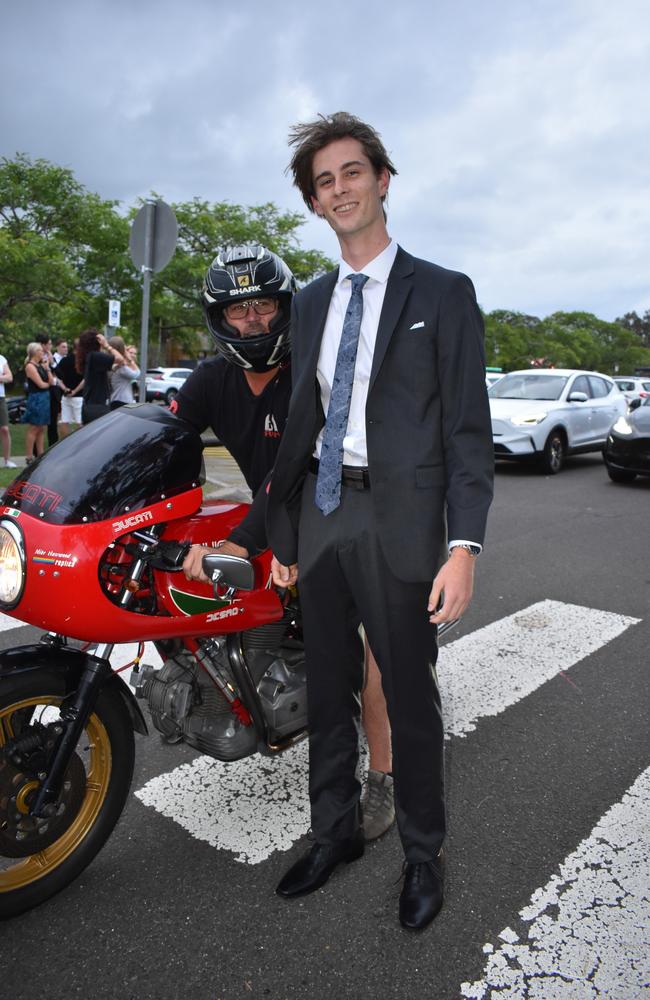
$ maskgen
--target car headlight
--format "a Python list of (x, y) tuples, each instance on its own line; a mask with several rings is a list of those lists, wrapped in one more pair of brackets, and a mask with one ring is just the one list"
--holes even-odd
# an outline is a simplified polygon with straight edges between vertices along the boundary
[(535, 426), (542, 422), (547, 417), (547, 413), (543, 411), (538, 411), (516, 416), (510, 418), (512, 424), (516, 426)]
[(17, 526), (11, 522), (4, 521), (0, 523), (0, 605), (7, 607), (12, 607), (16, 605), (21, 597), (25, 579), (25, 566), (24, 547), (21, 533)]
[(620, 416), (613, 425), (612, 430), (621, 435), (631, 435), (634, 429), (633, 427), (624, 416)]

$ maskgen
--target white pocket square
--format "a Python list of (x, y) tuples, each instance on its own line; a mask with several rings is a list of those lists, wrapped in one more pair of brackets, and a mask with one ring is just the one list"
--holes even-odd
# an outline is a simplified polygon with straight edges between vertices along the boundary
[(410, 330), (414, 330), (416, 329), (423, 328), (425, 325), (424, 321), (420, 321), (415, 323), (410, 327)]

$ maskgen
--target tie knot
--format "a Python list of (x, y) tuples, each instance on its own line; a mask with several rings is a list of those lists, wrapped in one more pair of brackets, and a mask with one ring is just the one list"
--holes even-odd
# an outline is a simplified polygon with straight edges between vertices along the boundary
[(368, 280), (368, 276), (362, 273), (354, 273), (347, 276), (351, 282), (352, 288), (352, 292), (354, 293), (362, 289), (364, 285)]

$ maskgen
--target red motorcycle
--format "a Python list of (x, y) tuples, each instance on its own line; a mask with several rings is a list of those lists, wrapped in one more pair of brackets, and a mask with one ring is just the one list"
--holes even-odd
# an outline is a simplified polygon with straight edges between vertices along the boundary
[[(289, 592), (282, 596), (270, 585), (270, 552), (250, 561), (219, 554), (207, 557), (203, 565), (214, 586), (186, 580), (180, 569), (190, 543), (213, 544), (227, 536), (248, 510), (247, 505), (203, 500), (202, 441), (194, 429), (162, 408), (147, 404), (119, 409), (77, 431), (23, 471), (6, 490), (0, 509), (0, 611), (45, 631), (40, 642), (0, 652), (0, 918), (12, 917), (46, 900), (78, 876), (103, 846), (120, 816), (130, 788), (134, 759), (134, 732), (148, 733), (139, 699), (147, 703), (153, 725), (168, 742), (183, 741), (218, 760), (233, 761), (257, 752), (271, 756), (298, 742), (306, 733), (305, 668), (298, 601)], [(153, 641), (164, 662), (161, 670), (135, 663), (129, 688), (108, 661), (115, 643)]]

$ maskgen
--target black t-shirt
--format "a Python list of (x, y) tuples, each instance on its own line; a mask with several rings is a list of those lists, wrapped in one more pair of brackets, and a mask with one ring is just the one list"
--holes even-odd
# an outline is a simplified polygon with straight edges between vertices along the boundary
[(85, 366), (83, 397), (85, 404), (106, 404), (110, 394), (108, 379), (108, 373), (113, 365), (113, 358), (108, 352), (94, 351), (87, 354)]
[(202, 363), (187, 379), (176, 397), (174, 411), (201, 432), (209, 426), (235, 459), (253, 494), (256, 494), (274, 464), (281, 436), (285, 428), (291, 391), (291, 374), (289, 365), (283, 366), (258, 397), (250, 389), (242, 369), (229, 364), (219, 356)]
[(74, 354), (69, 354), (61, 358), (54, 371), (55, 375), (62, 381), (66, 388), (71, 390), (76, 389), (82, 380), (82, 375), (77, 372), (75, 364), (75, 359)]

